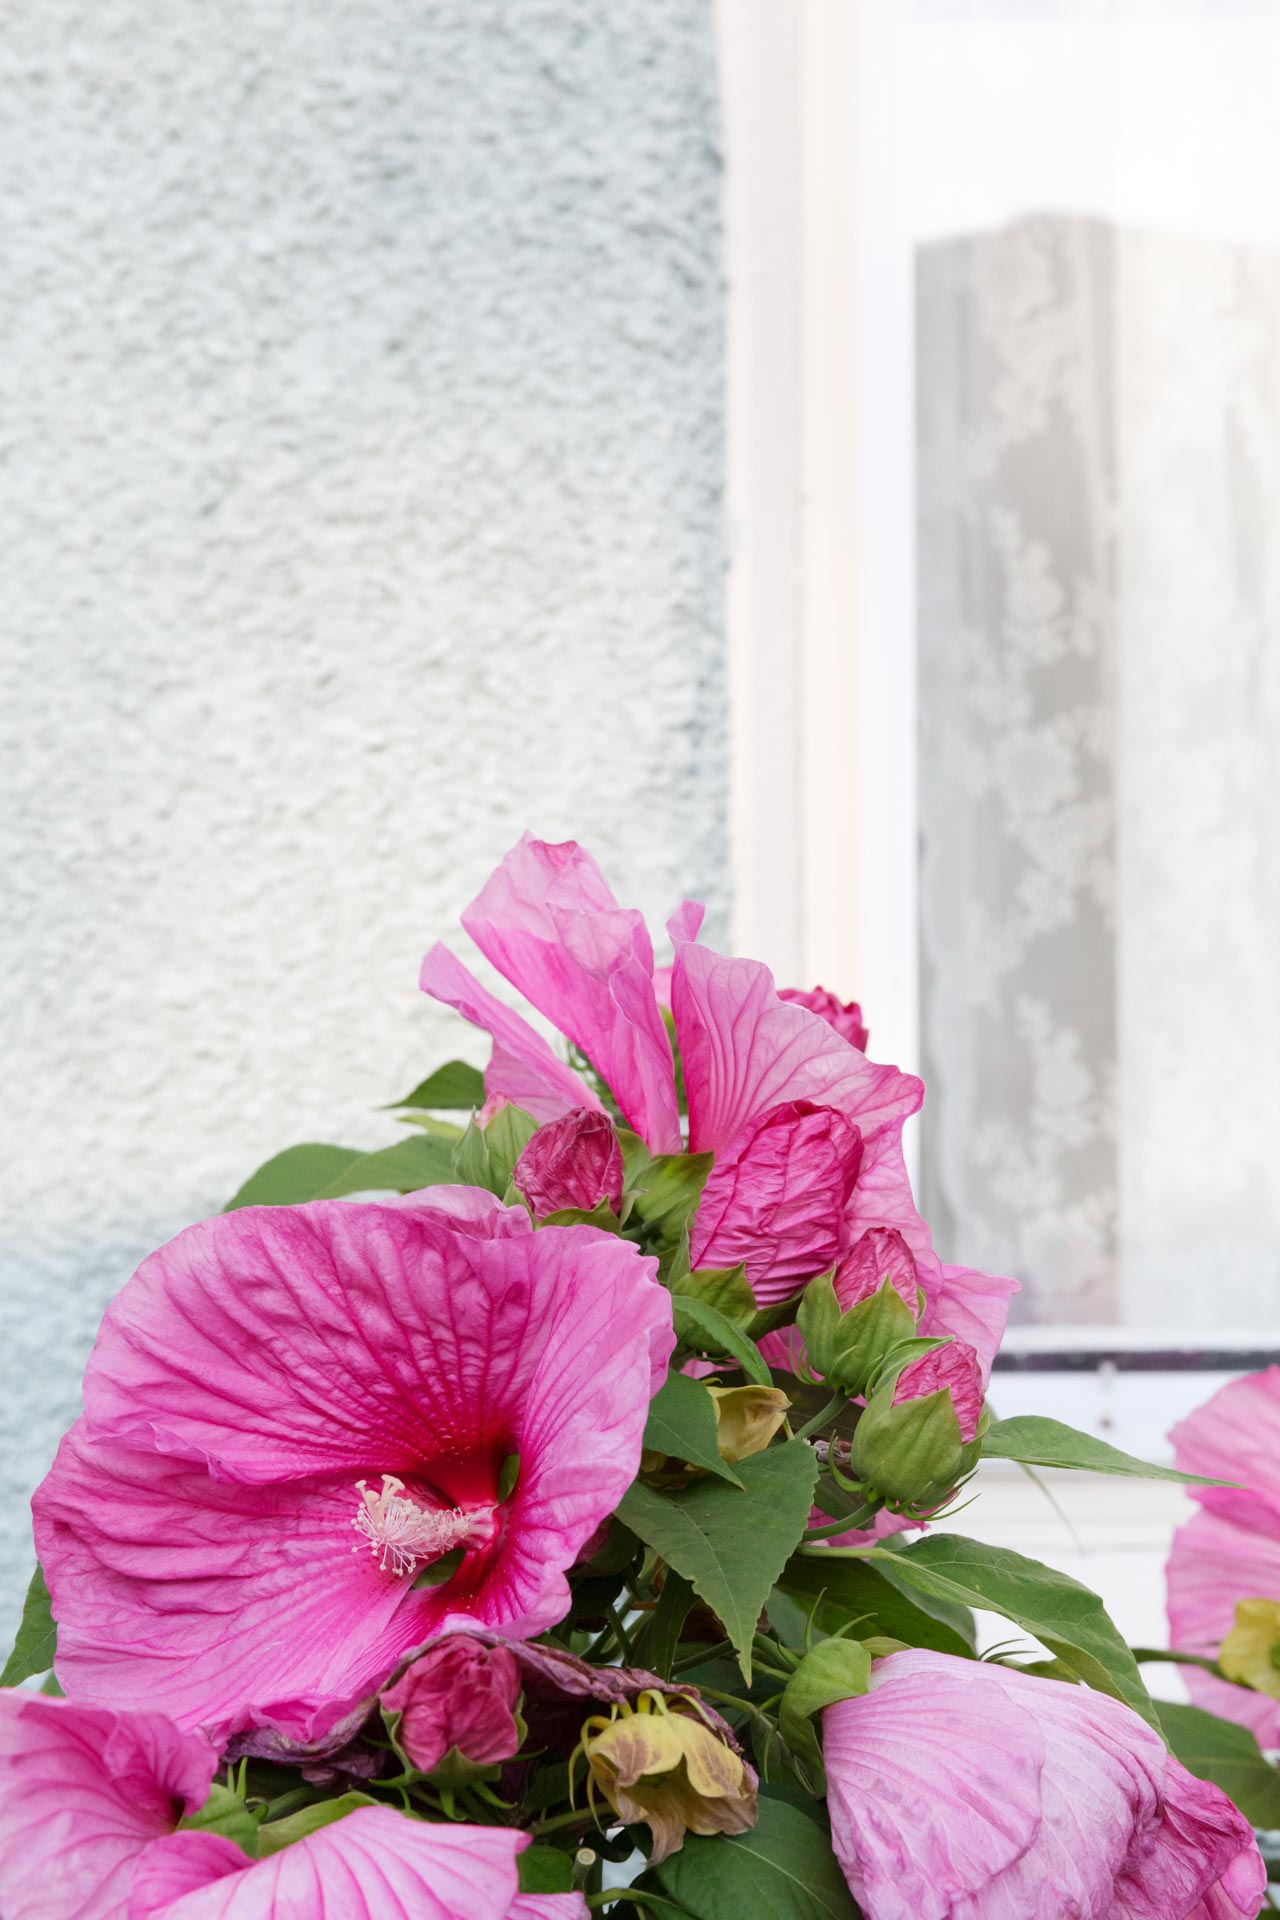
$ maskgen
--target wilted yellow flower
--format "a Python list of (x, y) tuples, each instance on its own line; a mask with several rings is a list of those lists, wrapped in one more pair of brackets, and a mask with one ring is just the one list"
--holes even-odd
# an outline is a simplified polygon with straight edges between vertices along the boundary
[(1227, 1679), (1280, 1700), (1280, 1603), (1263, 1598), (1251, 1598), (1236, 1602), (1235, 1625), (1222, 1642), (1219, 1652), (1219, 1664)]
[(730, 1465), (765, 1450), (781, 1427), (791, 1403), (782, 1389), (753, 1385), (708, 1388), (715, 1405), (718, 1449), (723, 1459)]
[(589, 1771), (589, 1791), (599, 1790), (623, 1822), (648, 1824), (653, 1837), (652, 1860), (659, 1863), (680, 1847), (687, 1831), (702, 1835), (743, 1833), (755, 1825), (758, 1816), (756, 1783), (752, 1771), (719, 1733), (702, 1718), (694, 1701), (649, 1690), (638, 1695), (634, 1703), (616, 1702), (609, 1716), (593, 1716), (583, 1726), (581, 1746)]

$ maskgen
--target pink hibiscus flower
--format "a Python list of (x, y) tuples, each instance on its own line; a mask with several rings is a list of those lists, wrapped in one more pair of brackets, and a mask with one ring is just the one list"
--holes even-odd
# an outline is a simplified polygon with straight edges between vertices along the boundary
[[(143, 1264), (108, 1312), (85, 1381), (85, 1411), (33, 1501), (37, 1544), (59, 1626), (58, 1676), (75, 1696), (107, 1705), (161, 1706), (175, 1721), (225, 1736), (256, 1725), (314, 1742), (451, 1615), (532, 1636), (558, 1621), (570, 1604), (566, 1571), (636, 1474), (649, 1398), (662, 1381), (673, 1344), (670, 1299), (633, 1245), (587, 1226), (532, 1232), (524, 1212), (470, 1204), (442, 1190), (406, 1204), (243, 1209), (192, 1228)], [(419, 1581), (442, 1561), (440, 1585)]]
[[(676, 956), (670, 976), (670, 1002), (688, 1101), (689, 1150), (717, 1155), (690, 1233), (694, 1263), (733, 1265), (747, 1253), (751, 1285), (762, 1303), (785, 1297), (873, 1228), (898, 1227), (910, 1246), (931, 1304), (927, 1331), (954, 1332), (975, 1348), (987, 1372), (1016, 1284), (941, 1265), (913, 1200), (900, 1145), (903, 1122), (921, 1103), (922, 1083), (896, 1068), (873, 1064), (849, 1037), (848, 1009), (813, 1008), (814, 994), (779, 995), (769, 970), (757, 962), (720, 956), (696, 943), (703, 909), (686, 901), (668, 925)], [(583, 1053), (606, 1082), (623, 1116), (654, 1153), (679, 1152), (682, 1144), (672, 1058), (648, 936), (638, 912), (620, 907), (593, 858), (576, 843), (548, 844), (526, 834), (501, 864), (462, 919), (481, 952)], [(597, 1103), (595, 1095), (518, 1016), (492, 999), (442, 946), (424, 961), (421, 985), (493, 1035), (494, 1053), (485, 1081), (489, 1097), (516, 1099), (542, 1122)], [(535, 1057), (537, 1086), (526, 1084)]]
[[(1176, 1532), (1165, 1576), (1171, 1646), (1212, 1658), (1235, 1625), (1237, 1604), (1258, 1599), (1280, 1603), (1280, 1367), (1273, 1367), (1227, 1384), (1171, 1432), (1176, 1464), (1183, 1471), (1234, 1482), (1230, 1487), (1187, 1488), (1201, 1510)], [(1192, 1666), (1180, 1670), (1194, 1703), (1251, 1728), (1264, 1748), (1280, 1746), (1280, 1697), (1229, 1683)]]
[(1170, 1756), (1159, 1736), (1124, 1705), (1087, 1689), (1029, 1676), (992, 1664), (912, 1649), (875, 1662), (870, 1692), (825, 1710), (822, 1727), (833, 1845), (866, 1920), (1044, 1920), (1052, 1913), (1093, 1920), (1254, 1920), (1265, 1894), (1265, 1869), (1249, 1825), (1220, 1790), (1195, 1778)]
[(183, 1732), (159, 1715), (108, 1710), (21, 1692), (0, 1693), (0, 1911), (10, 1920), (273, 1920), (474, 1920), (586, 1920), (581, 1896), (518, 1896), (516, 1860), (528, 1837), (505, 1828), (423, 1824), (388, 1807), (364, 1808), (257, 1862), (225, 1837), (176, 1828), (205, 1801), (216, 1765), (216, 1751), (198, 1735)]

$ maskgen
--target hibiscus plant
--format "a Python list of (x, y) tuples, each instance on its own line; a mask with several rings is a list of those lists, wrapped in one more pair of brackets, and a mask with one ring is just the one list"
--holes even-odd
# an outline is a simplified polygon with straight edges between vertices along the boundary
[[(485, 1073), (453, 1060), (398, 1103), (406, 1134), (379, 1152), (302, 1144), (269, 1160), (216, 1218), (194, 1225), (145, 1261), (107, 1312), (84, 1381), (84, 1409), (32, 1503), (38, 1567), (0, 1698), (0, 1913), (8, 1920), (566, 1920), (598, 1912), (692, 1920), (1252, 1920), (1267, 1880), (1248, 1814), (1272, 1803), (1277, 1779), (1245, 1727), (1224, 1747), (1151, 1702), (1137, 1661), (1095, 1595), (1065, 1575), (954, 1530), (952, 1508), (983, 1457), (1131, 1475), (1164, 1473), (1046, 1418), (995, 1419), (985, 1393), (1015, 1283), (942, 1263), (913, 1199), (901, 1143), (921, 1082), (870, 1058), (860, 1011), (821, 991), (779, 991), (765, 966), (717, 954), (699, 940), (701, 909), (685, 903), (668, 924), (675, 960), (659, 969), (641, 916), (620, 906), (587, 852), (523, 838), (462, 917), (478, 949), (564, 1039), (558, 1048), (439, 945), (423, 961), (421, 986), (491, 1036)], [(974, 1610), (1011, 1622), (1016, 1636), (979, 1655)]]

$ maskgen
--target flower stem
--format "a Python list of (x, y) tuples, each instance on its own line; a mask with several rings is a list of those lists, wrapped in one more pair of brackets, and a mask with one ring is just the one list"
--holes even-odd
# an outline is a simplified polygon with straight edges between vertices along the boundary
[(834, 1418), (846, 1404), (846, 1395), (836, 1393), (819, 1412), (793, 1435), (794, 1440), (807, 1440), (816, 1434)]

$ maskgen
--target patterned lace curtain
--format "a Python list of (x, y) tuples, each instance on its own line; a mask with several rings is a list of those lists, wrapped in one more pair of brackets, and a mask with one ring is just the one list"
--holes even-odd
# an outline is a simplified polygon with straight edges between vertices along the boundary
[(917, 274), (918, 566), (924, 1067), (932, 1090), (923, 1139), (925, 1204), (947, 1256), (1020, 1277), (1022, 1320), (1142, 1327), (1157, 1337), (1280, 1336), (1280, 250), (1129, 229), (1091, 218), (1038, 217), (920, 249)]

